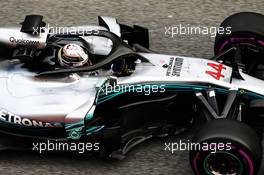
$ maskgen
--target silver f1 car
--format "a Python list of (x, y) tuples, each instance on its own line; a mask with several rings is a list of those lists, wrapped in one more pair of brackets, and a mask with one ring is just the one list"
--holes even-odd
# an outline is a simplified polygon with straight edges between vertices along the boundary
[(262, 149), (261, 142), (264, 123), (264, 67), (264, 16), (256, 13), (243, 12), (230, 16), (222, 23), (220, 27), (231, 27), (232, 34), (218, 34), (215, 41), (215, 55), (211, 60), (206, 59), (160, 54), (154, 52), (149, 49), (148, 30), (144, 27), (119, 24), (113, 17), (99, 17), (99, 26), (66, 27), (61, 30), (47, 30), (41, 16), (37, 15), (30, 15), (26, 17), (21, 27), (0, 29), (1, 58), (0, 67), (0, 144), (8, 146), (26, 146), (31, 145), (32, 141), (49, 139), (64, 142), (85, 142), (92, 141), (100, 143), (100, 149), (109, 157), (122, 159), (131, 148), (149, 138), (176, 134), (180, 129), (196, 128), (192, 142), (196, 144), (207, 143), (218, 143), (217, 151), (212, 153), (209, 149), (193, 149), (190, 153), (190, 162), (195, 175), (217, 175), (221, 174), (238, 175), (253, 175), (257, 173), (262, 159)]

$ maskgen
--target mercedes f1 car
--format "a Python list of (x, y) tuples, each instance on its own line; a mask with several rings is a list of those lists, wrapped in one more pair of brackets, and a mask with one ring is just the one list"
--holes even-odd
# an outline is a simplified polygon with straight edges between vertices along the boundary
[[(0, 144), (7, 146), (27, 146), (35, 140), (52, 140), (64, 142), (85, 142), (92, 141), (100, 143), (100, 150), (109, 157), (122, 159), (128, 151), (136, 145), (152, 137), (175, 135), (181, 129), (196, 128), (192, 143), (218, 143), (218, 148), (216, 152), (203, 149), (190, 150), (190, 162), (195, 175), (225, 175), (253, 175), (257, 173), (262, 159), (262, 129), (264, 125), (264, 67), (264, 15), (248, 12), (231, 15), (222, 23), (220, 27), (230, 27), (232, 32), (228, 34), (217, 34), (215, 41), (215, 56), (211, 59), (194, 58), (156, 53), (149, 49), (149, 38), (147, 29), (136, 25), (132, 27), (118, 23), (115, 18), (99, 16), (99, 26), (92, 26), (66, 27), (61, 30), (48, 30), (40, 15), (30, 15), (26, 17), (21, 27), (7, 28), (0, 28), (1, 59), (0, 66)], [(221, 148), (229, 143), (229, 149)]]

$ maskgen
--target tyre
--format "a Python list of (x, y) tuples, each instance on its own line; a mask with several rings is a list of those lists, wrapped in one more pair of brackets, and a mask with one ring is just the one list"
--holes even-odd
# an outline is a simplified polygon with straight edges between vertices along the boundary
[[(251, 75), (260, 78), (264, 72), (262, 67), (261, 69), (261, 73), (257, 70), (259, 65), (264, 64), (264, 59), (262, 58), (264, 53), (263, 51), (264, 47), (264, 15), (258, 13), (250, 12), (241, 12), (230, 16), (223, 21), (220, 26), (225, 29), (230, 31), (223, 34), (218, 34), (216, 35), (214, 48), (215, 56), (227, 50), (236, 45), (241, 45), (242, 53), (241, 51), (242, 57), (242, 63), (244, 64), (246, 72)], [(234, 57), (234, 55), (227, 55), (219, 59), (226, 63), (230, 57)], [(257, 74), (260, 74), (259, 77)], [(261, 50), (258, 49), (261, 48)]]
[(199, 143), (200, 147), (197, 150), (197, 146), (190, 151), (190, 163), (193, 170), (196, 175), (224, 175), (228, 174), (241, 175), (253, 175), (257, 174), (262, 158), (262, 146), (259, 137), (252, 128), (245, 124), (239, 121), (223, 119), (218, 119), (220, 120), (215, 120), (205, 123), (195, 135), (192, 141), (193, 145)]

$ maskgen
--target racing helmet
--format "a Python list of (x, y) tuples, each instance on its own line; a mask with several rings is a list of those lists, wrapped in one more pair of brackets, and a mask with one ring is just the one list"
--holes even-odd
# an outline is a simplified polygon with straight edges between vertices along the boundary
[(73, 43), (69, 43), (71, 44), (67, 44), (63, 47), (59, 49), (58, 54), (58, 59), (59, 65), (65, 68), (81, 67), (89, 61), (88, 55), (81, 46), (78, 45)]

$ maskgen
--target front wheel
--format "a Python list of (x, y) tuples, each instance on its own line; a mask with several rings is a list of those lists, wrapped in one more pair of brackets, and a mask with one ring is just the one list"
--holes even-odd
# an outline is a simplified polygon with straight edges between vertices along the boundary
[[(264, 68), (263, 70), (264, 61), (263, 57), (264, 51), (264, 15), (258, 13), (250, 12), (241, 12), (232, 15), (227, 18), (221, 23), (220, 27), (225, 29), (229, 29), (229, 31), (223, 34), (218, 33), (215, 39), (215, 43), (214, 47), (215, 55), (218, 55), (234, 47), (239, 47), (241, 51), (241, 57), (240, 64), (243, 64), (244, 71), (248, 74), (255, 77), (260, 79), (264, 79)], [(217, 59), (217, 61), (221, 61), (225, 64), (233, 65), (234, 60), (234, 56), (235, 58), (234, 52), (229, 53), (231, 54), (226, 54)]]
[[(241, 122), (232, 120), (222, 119), (207, 122), (195, 135), (193, 139), (193, 143), (195, 144), (195, 148), (193, 147), (190, 153), (190, 160), (191, 166), (193, 170), (196, 175), (253, 175), (257, 174), (262, 158), (262, 146), (259, 137), (252, 128), (245, 124)], [(200, 146), (198, 148), (198, 142)]]

